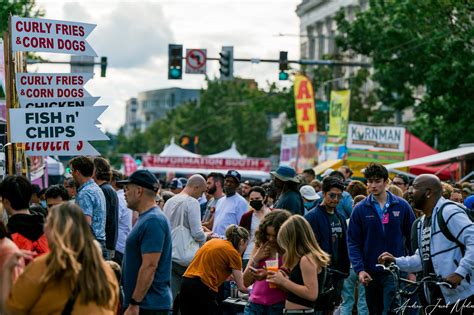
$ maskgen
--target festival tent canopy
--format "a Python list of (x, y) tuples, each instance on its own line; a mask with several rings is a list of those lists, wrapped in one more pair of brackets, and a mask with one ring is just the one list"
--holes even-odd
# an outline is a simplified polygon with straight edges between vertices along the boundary
[(386, 165), (384, 166), (389, 170), (409, 167), (412, 168), (415, 166), (424, 166), (434, 164), (444, 164), (457, 162), (466, 158), (467, 156), (474, 155), (474, 145), (472, 145), (438, 153), (437, 153), (422, 157)]
[(165, 148), (159, 155), (163, 157), (200, 157), (200, 155), (190, 152), (175, 144), (174, 138), (172, 138), (169, 145), (165, 147)]
[[(410, 133), (411, 132), (406, 131), (405, 136), (405, 157), (407, 161), (425, 157), (435, 154), (439, 153), (437, 150), (431, 147), (417, 137)], [(410, 173), (417, 175), (427, 173), (433, 174), (437, 174), (441, 179), (451, 179), (451, 174), (456, 172), (458, 168), (457, 162), (451, 165), (445, 166), (428, 166), (428, 163), (415, 164), (417, 165), (410, 166)]]
[(241, 159), (246, 157), (244, 156), (239, 152), (238, 151), (236, 147), (236, 143), (234, 142), (232, 142), (231, 148), (230, 148), (226, 150), (215, 154), (209, 155), (208, 156), (208, 157), (213, 158), (226, 158)]

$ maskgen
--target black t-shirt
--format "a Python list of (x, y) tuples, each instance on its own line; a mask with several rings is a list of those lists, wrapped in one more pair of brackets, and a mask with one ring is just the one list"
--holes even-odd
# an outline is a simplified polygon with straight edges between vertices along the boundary
[(331, 261), (335, 262), (338, 261), (339, 257), (339, 246), (341, 241), (343, 241), (342, 238), (342, 224), (340, 220), (336, 214), (335, 213), (329, 214), (331, 213), (327, 213), (329, 221), (331, 227), (332, 237), (332, 257)]
[[(423, 271), (423, 277), (429, 276), (431, 274), (435, 274), (434, 268), (432, 262), (430, 252), (431, 230), (431, 216), (424, 218), (421, 239), (421, 248)], [(440, 288), (438, 285), (430, 283), (425, 283), (423, 288), (425, 296), (429, 304), (434, 303), (440, 298), (444, 301), (444, 299)]]

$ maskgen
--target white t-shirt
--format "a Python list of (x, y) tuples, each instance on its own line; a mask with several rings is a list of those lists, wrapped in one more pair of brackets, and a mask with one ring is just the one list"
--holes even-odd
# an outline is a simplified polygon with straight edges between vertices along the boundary
[(251, 258), (251, 254), (255, 245), (255, 232), (257, 231), (260, 224), (260, 219), (257, 217), (255, 211), (252, 215), (251, 225), (249, 233), (250, 233), (250, 239), (246, 250), (243, 255), (243, 259), (249, 259)]
[(232, 224), (239, 224), (242, 216), (248, 209), (248, 205), (246, 199), (237, 193), (235, 195), (228, 197), (227, 196), (220, 199), (217, 204), (216, 207), (214, 219), (213, 232), (220, 236), (225, 237), (225, 232), (228, 226)]
[(191, 231), (191, 234), (195, 241), (200, 243), (204, 243), (206, 239), (206, 236), (202, 228), (201, 221), (201, 215), (199, 202), (194, 198), (184, 193), (180, 193), (172, 197), (166, 202), (163, 210), (170, 223), (171, 230), (180, 225), (182, 212), (184, 211), (183, 225)]

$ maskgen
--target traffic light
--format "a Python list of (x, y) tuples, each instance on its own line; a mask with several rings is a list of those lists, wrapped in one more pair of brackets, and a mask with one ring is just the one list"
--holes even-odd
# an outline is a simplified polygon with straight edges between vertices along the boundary
[(280, 69), (279, 76), (279, 80), (288, 80), (289, 76), (290, 75), (286, 72), (288, 69), (288, 52), (286, 51), (280, 51), (279, 62), (279, 71)]
[(168, 53), (169, 57), (168, 78), (168, 79), (173, 80), (178, 80), (182, 79), (182, 64), (183, 46), (181, 45), (169, 44), (169, 48)]
[(220, 57), (219, 61), (220, 67), (220, 79), (223, 80), (229, 80), (233, 79), (233, 46), (223, 46), (221, 52), (219, 53)]
[(101, 77), (106, 77), (107, 60), (107, 57), (101, 57), (101, 61), (100, 65), (101, 69)]

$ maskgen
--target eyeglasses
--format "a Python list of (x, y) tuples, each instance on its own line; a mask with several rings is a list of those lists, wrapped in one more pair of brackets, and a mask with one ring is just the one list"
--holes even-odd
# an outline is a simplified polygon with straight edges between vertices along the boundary
[(401, 186), (406, 184), (403, 182), (394, 181), (391, 183), (397, 186)]
[(335, 199), (340, 199), (342, 198), (342, 194), (340, 193), (329, 192), (326, 194), (330, 197), (328, 198)]

